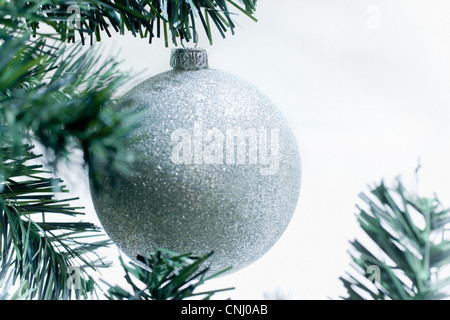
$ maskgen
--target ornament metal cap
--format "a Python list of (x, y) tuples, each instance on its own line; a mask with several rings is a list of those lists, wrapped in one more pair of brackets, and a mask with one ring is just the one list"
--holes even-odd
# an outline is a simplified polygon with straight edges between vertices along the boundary
[(196, 70), (206, 69), (209, 67), (208, 62), (208, 55), (206, 49), (200, 48), (180, 48), (178, 49), (172, 49), (170, 63), (171, 67), (175, 70), (189, 71)]

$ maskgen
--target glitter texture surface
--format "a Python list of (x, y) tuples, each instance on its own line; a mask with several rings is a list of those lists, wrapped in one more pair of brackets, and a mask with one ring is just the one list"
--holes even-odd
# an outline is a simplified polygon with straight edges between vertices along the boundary
[(119, 111), (138, 113), (138, 127), (134, 133), (137, 140), (130, 148), (137, 153), (133, 175), (129, 177), (109, 177), (106, 168), (98, 168), (102, 191), (91, 190), (96, 212), (106, 232), (124, 253), (134, 260), (138, 254), (145, 255), (160, 247), (183, 253), (189, 252), (200, 255), (215, 251), (211, 273), (232, 266), (234, 272), (250, 264), (265, 254), (277, 241), (288, 225), (295, 210), (300, 190), (301, 174), (300, 156), (295, 138), (285, 118), (266, 96), (251, 84), (225, 72), (212, 69), (194, 71), (169, 71), (155, 76), (141, 83), (125, 95), (118, 104)]

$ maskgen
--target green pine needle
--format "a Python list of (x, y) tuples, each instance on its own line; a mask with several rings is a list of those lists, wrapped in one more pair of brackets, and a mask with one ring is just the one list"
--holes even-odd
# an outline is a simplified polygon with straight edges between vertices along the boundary
[[(75, 42), (75, 38), (79, 36), (84, 44), (86, 36), (90, 38), (91, 44), (95, 40), (100, 42), (103, 31), (110, 37), (111, 31), (121, 33), (130, 32), (133, 36), (148, 37), (150, 42), (155, 35), (159, 37), (160, 19), (170, 32), (164, 32), (164, 43), (168, 47), (170, 37), (173, 44), (177, 45), (177, 38), (186, 42), (199, 40), (197, 36), (188, 29), (195, 29), (195, 19), (203, 9), (210, 16), (221, 36), (225, 37), (228, 30), (233, 34), (235, 27), (228, 4), (255, 21), (254, 13), (256, 9), (256, 0), (245, 0), (239, 4), (230, 0), (189, 0), (185, 1), (173, 0), (131, 0), (127, 1), (107, 0), (68, 0), (58, 1), (54, 0), (14, 1), (14, 7), (7, 6), (8, 2), (0, 0), (0, 15), (5, 18), (0, 19), (0, 25), (14, 25), (16, 21), (9, 17), (23, 17), (35, 35), (41, 35), (39, 28), (40, 24), (45, 24), (51, 27), (59, 36), (62, 41), (69, 42)], [(211, 26), (204, 26), (204, 31), (211, 42)], [(22, 12), (27, 12), (26, 16)]]
[(353, 271), (340, 278), (348, 294), (344, 299), (405, 300), (423, 300), (448, 298), (450, 291), (450, 278), (444, 274), (445, 268), (450, 262), (450, 242), (446, 234), (448, 224), (450, 220), (450, 209), (444, 209), (438, 199), (423, 197), (407, 192), (399, 180), (395, 188), (387, 188), (383, 182), (371, 190), (371, 197), (361, 193), (361, 199), (366, 203), (367, 208), (359, 208), (358, 222), (368, 239), (364, 244), (357, 240), (351, 242), (351, 254)]
[[(36, 140), (46, 147), (51, 164), (55, 164), (61, 159), (66, 158), (75, 148), (83, 151), (86, 164), (90, 164), (94, 157), (100, 162), (106, 162), (112, 170), (125, 171), (132, 158), (125, 146), (130, 129), (123, 125), (127, 117), (114, 112), (108, 107), (115, 103), (116, 90), (123, 85), (127, 75), (118, 71), (118, 63), (111, 59), (100, 64), (100, 52), (93, 49), (83, 51), (81, 45), (66, 45), (59, 43), (50, 46), (43, 40), (29, 41), (29, 34), (25, 33), (15, 36), (5, 34), (0, 31), (0, 147), (19, 148), (24, 140)], [(10, 155), (15, 153), (11, 150)]]
[(204, 299), (209, 299), (216, 293), (232, 290), (234, 288), (228, 288), (202, 292), (196, 292), (194, 291), (208, 280), (217, 276), (228, 269), (206, 278), (210, 266), (206, 263), (213, 256), (213, 252), (200, 257), (193, 257), (189, 254), (178, 254), (165, 249), (158, 249), (148, 257), (139, 257), (141, 265), (131, 261), (128, 265), (120, 256), (120, 261), (125, 273), (125, 278), (131, 289), (127, 290), (119, 286), (110, 285), (106, 297), (111, 300), (182, 300), (194, 297), (201, 297)]
[(45, 177), (40, 165), (29, 164), (29, 162), (36, 159), (31, 146), (24, 145), (14, 151), (14, 157), (10, 157), (12, 148), (0, 148), (0, 164), (3, 169), (3, 178), (0, 182), (0, 299), (42, 299), (49, 300), (89, 298), (95, 292), (96, 284), (88, 269), (95, 271), (100, 267), (107, 266), (99, 258), (95, 251), (111, 243), (94, 224), (75, 220), (68, 222), (46, 222), (57, 219), (62, 215), (78, 216), (83, 214), (78, 207), (70, 206), (69, 202), (76, 199), (55, 199), (56, 194), (66, 191), (61, 180)]

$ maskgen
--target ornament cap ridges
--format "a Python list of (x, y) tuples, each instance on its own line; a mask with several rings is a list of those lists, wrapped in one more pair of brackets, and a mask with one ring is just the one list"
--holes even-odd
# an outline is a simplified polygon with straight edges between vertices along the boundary
[(209, 68), (208, 59), (208, 54), (206, 49), (200, 48), (179, 48), (175, 49), (172, 49), (170, 63), (171, 67), (175, 70), (189, 71), (205, 69)]

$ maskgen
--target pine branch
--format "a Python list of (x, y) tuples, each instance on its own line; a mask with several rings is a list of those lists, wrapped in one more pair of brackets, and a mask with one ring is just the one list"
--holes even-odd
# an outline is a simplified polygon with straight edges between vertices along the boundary
[(128, 266), (120, 256), (120, 261), (125, 273), (125, 278), (130, 287), (129, 291), (119, 286), (110, 285), (106, 297), (111, 300), (181, 300), (194, 297), (203, 297), (204, 300), (210, 299), (215, 293), (231, 290), (234, 288), (229, 288), (204, 292), (195, 292), (195, 290), (209, 280), (228, 270), (224, 270), (216, 274), (206, 277), (210, 267), (204, 264), (212, 257), (213, 252), (201, 257), (193, 257), (188, 254), (179, 254), (163, 249), (159, 249), (148, 257), (139, 257), (141, 265), (131, 262)]
[[(52, 28), (60, 37), (61, 41), (75, 42), (77, 35), (84, 45), (87, 36), (91, 44), (95, 41), (101, 41), (101, 34), (106, 33), (109, 37), (112, 32), (123, 34), (128, 32), (137, 37), (148, 38), (150, 44), (155, 37), (160, 38), (162, 33), (167, 47), (170, 38), (171, 42), (177, 45), (178, 41), (198, 41), (198, 33), (196, 20), (200, 19), (201, 23), (210, 43), (212, 43), (211, 26), (204, 22), (209, 16), (221, 36), (225, 38), (227, 30), (234, 34), (235, 25), (228, 4), (255, 21), (256, 0), (244, 0), (239, 4), (230, 0), (130, 0), (126, 1), (118, 0), (71, 0), (63, 1), (49, 0), (33, 1), (17, 0), (14, 7), (3, 11), (3, 17), (23, 17), (32, 30), (34, 34), (38, 34), (40, 24), (44, 23)], [(14, 19), (3, 18), (3, 24), (7, 25), (14, 24)], [(24, 10), (30, 12), (26, 16), (20, 14)], [(0, 1), (0, 6), (6, 2)]]
[(371, 190), (372, 198), (362, 193), (361, 198), (368, 205), (368, 210), (359, 208), (358, 221), (361, 228), (371, 241), (365, 244), (357, 240), (351, 242), (351, 255), (354, 271), (340, 278), (349, 295), (345, 299), (408, 300), (441, 299), (449, 296), (450, 277), (443, 276), (444, 269), (450, 262), (450, 241), (445, 237), (446, 229), (450, 220), (450, 209), (444, 209), (437, 198), (428, 198), (408, 193), (399, 180), (397, 185), (394, 189), (387, 188), (383, 183)]
[[(38, 157), (31, 152), (32, 147), (24, 145), (20, 150), (14, 150), (14, 156), (11, 156), (12, 148), (2, 148), (0, 154), (0, 162), (5, 169), (2, 174), (4, 178), (0, 184), (0, 299), (57, 299), (86, 298), (95, 292), (96, 284), (88, 269), (94, 270), (106, 266), (98, 257), (96, 250), (111, 244), (94, 224), (76, 220), (61, 222), (52, 221), (63, 215), (75, 217), (82, 215), (78, 207), (73, 207), (68, 203), (74, 199), (56, 199), (55, 194), (68, 192), (61, 180), (45, 177), (48, 173), (41, 166), (32, 164)], [(10, 295), (10, 290), (18, 285), (14, 294)], [(86, 242), (90, 237), (94, 240)]]
[(44, 39), (31, 41), (26, 33), (15, 36), (7, 35), (0, 31), (0, 67), (0, 146), (20, 147), (24, 138), (28, 141), (35, 139), (48, 149), (53, 156), (53, 163), (69, 155), (74, 148), (83, 150), (86, 164), (90, 164), (93, 157), (100, 161), (105, 161), (112, 170), (125, 170), (132, 158), (125, 148), (130, 128), (123, 126), (126, 116), (111, 111), (110, 106), (115, 103), (115, 92), (124, 82), (128, 75), (118, 71), (118, 63), (111, 59), (99, 64), (100, 53), (94, 49), (83, 51), (81, 45), (73, 45), (69, 47), (61, 43), (49, 46)]

